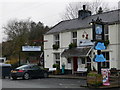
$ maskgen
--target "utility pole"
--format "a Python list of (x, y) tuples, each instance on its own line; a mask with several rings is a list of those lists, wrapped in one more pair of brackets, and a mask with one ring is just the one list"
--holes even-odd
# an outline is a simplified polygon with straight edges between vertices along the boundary
[(20, 65), (20, 50), (19, 52), (19, 67)]

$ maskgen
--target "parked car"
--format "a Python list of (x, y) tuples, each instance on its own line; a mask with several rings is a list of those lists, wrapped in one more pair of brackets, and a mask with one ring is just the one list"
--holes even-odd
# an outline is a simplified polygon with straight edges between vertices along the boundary
[(26, 79), (35, 78), (41, 78), (42, 77), (47, 78), (48, 76), (48, 72), (45, 70), (36, 65), (28, 64), (30, 65), (23, 65), (13, 70), (11, 70), (11, 75), (10, 73), (12, 80), (13, 78), (13, 80), (18, 78), (19, 77), (23, 77), (21, 78), (28, 80)]

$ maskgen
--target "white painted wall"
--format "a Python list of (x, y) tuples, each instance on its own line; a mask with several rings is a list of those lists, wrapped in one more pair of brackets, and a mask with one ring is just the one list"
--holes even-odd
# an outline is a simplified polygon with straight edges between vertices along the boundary
[(88, 39), (92, 40), (92, 29), (90, 27), (89, 29), (86, 29), (78, 30), (77, 33), (78, 38), (77, 36), (78, 44), (77, 44), (79, 47), (79, 41), (82, 40), (86, 39), (81, 36), (84, 34), (85, 31), (88, 35)]
[(47, 42), (44, 42), (44, 47), (45, 51), (47, 49), (52, 49), (52, 46), (54, 42), (53, 41), (53, 35), (44, 35), (44, 40), (47, 40)]
[(52, 50), (44, 50), (44, 64), (45, 68), (52, 68), (52, 66), (54, 63), (54, 59), (53, 55)]
[(120, 70), (120, 24), (118, 24), (118, 53), (117, 51), (118, 55), (118, 67)]
[(118, 67), (118, 35), (119, 37), (118, 32), (118, 25), (116, 24), (114, 25), (110, 25), (109, 28), (109, 36), (110, 44), (109, 49), (111, 50), (110, 55), (110, 68), (116, 67), (117, 69)]
[(72, 37), (71, 36), (71, 32), (63, 32), (65, 33), (60, 33), (61, 38), (60, 43), (61, 41), (61, 48), (68, 48), (68, 46), (71, 42)]
[(118, 25), (114, 24), (116, 25), (110, 25), (109, 28), (109, 36), (110, 44), (114, 44), (118, 43), (118, 37), (117, 39), (118, 35)]
[(44, 35), (44, 40), (47, 40), (47, 42), (44, 42), (44, 67), (47, 68), (52, 68), (53, 63), (54, 63), (53, 59), (53, 55), (52, 50), (53, 52), (52, 48), (53, 42), (53, 35)]

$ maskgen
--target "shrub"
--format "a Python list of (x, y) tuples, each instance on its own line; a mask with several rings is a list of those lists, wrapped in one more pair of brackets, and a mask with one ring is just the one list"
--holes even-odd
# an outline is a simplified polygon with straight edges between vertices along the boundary
[(58, 50), (59, 46), (60, 45), (53, 44), (53, 49)]
[(107, 47), (109, 44), (110, 43), (109, 40), (106, 40), (104, 43), (105, 46)]
[(53, 64), (53, 68), (55, 68), (59, 69), (60, 67), (60, 65), (58, 64)]
[(78, 46), (74, 43), (70, 43), (69, 45), (69, 49), (71, 49), (76, 47)]

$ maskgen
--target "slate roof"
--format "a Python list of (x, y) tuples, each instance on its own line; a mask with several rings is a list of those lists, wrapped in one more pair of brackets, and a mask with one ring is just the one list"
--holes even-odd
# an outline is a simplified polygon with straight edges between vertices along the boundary
[(51, 30), (46, 33), (47, 34), (51, 34), (63, 32), (68, 31), (80, 29), (85, 28), (90, 28), (91, 27), (89, 23), (93, 20), (91, 19), (96, 20), (98, 17), (101, 18), (103, 22), (113, 23), (118, 22), (120, 22), (119, 20), (120, 18), (120, 9), (117, 10), (109, 11), (110, 12), (105, 12), (101, 14), (92, 15), (87, 17), (83, 19), (79, 19), (77, 18), (75, 19), (62, 21), (55, 25)]
[(92, 51), (92, 47), (90, 46), (85, 46), (87, 47), (82, 47), (69, 49), (65, 49), (62, 53), (61, 56), (64, 57), (87, 57), (90, 52), (91, 49)]

